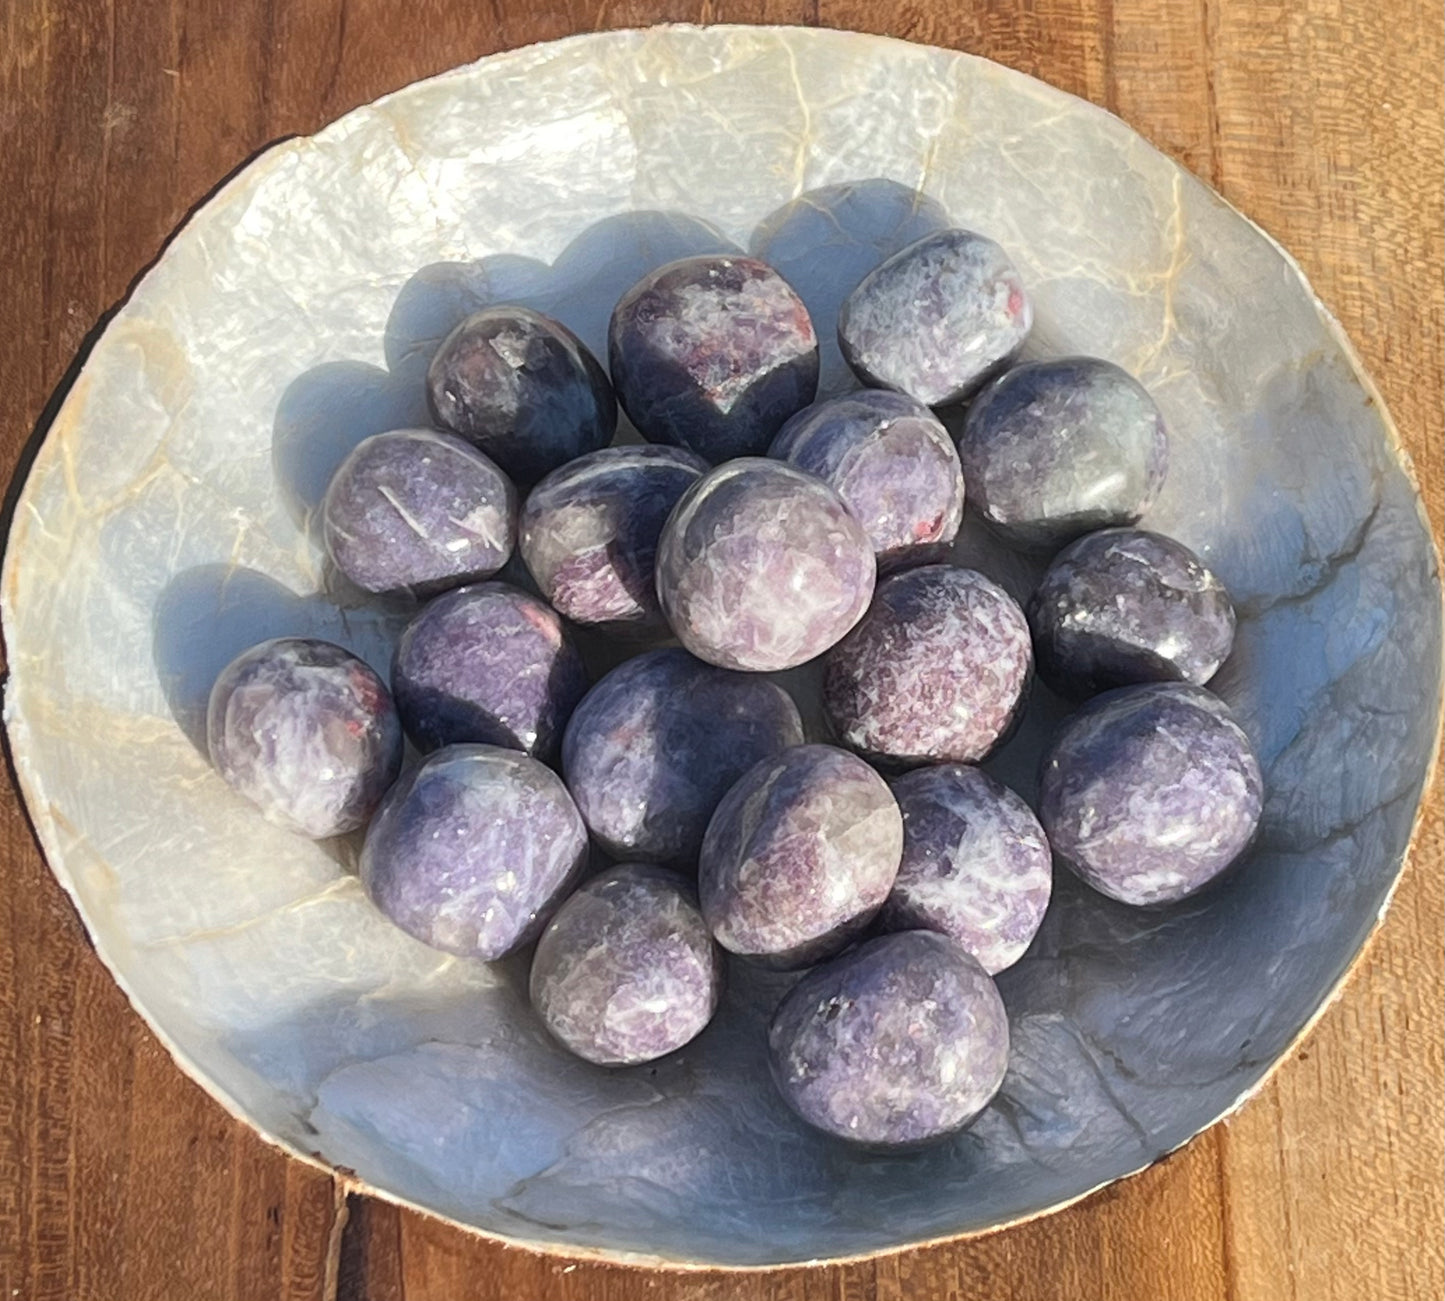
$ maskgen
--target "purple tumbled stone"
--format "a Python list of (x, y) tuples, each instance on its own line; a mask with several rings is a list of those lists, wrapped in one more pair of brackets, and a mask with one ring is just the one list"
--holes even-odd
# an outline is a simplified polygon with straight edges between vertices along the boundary
[(664, 527), (657, 558), (657, 585), (663, 612), (681, 643), (701, 659), (728, 668), (762, 671), (790, 668), (822, 654), (858, 622), (873, 594), (876, 566), (868, 535), (837, 493), (819, 479), (780, 461), (745, 457), (715, 469), (686, 492)]
[(918, 929), (876, 938), (808, 973), (782, 998), (767, 1033), (770, 1069), (783, 1098), (806, 1122), (834, 1136), (869, 1146), (910, 1147), (954, 1134), (978, 1115), (999, 1089), (1008, 1065), (1009, 1031), (1006, 1010), (992, 979), (960, 945), (943, 935)]
[(212, 763), (229, 786), (257, 806), (268, 821), (316, 840), (341, 834), (366, 824), (397, 775), (403, 755), (402, 732), (392, 698), (378, 675), (360, 659), (334, 644), (310, 638), (277, 638), (249, 648), (230, 663), (217, 678), (209, 695), (206, 742)]
[(956, 449), (946, 429), (926, 407), (903, 394), (882, 390), (864, 390), (815, 404), (788, 420), (768, 452), (824, 480), (837, 491), (867, 532), (881, 571), (942, 559), (961, 526), (965, 487)]
[(1251, 743), (1223, 703), (1210, 693), (1191, 684), (1167, 683), (1125, 687), (1094, 697), (1064, 723), (1052, 742), (1042, 766), (1039, 815), (1055, 853), (1085, 882), (1114, 899), (1137, 905), (1170, 903), (1192, 894), (1229, 867), (1251, 842), (1262, 810), (1262, 777)]
[(586, 829), (560, 778), (544, 765), (518, 751), (485, 745), (455, 745), (437, 751), (393, 787), (367, 831), (360, 864), (361, 880), (373, 902), (392, 922), (426, 944), (462, 956), (496, 960), (536, 936), (581, 869), (587, 852)]
[(847, 298), (839, 314), (838, 333), (843, 356), (867, 385), (900, 391), (931, 407), (962, 400), (1016, 354), (1029, 334), (1033, 315), (1020, 275), (1003, 249), (991, 239), (963, 229), (946, 229), (929, 234), (893, 255), (864, 278)]
[(898, 806), (886, 783), (862, 760), (832, 746), (803, 744), (756, 764), (723, 797), (709, 823), (699, 859), (699, 887), (703, 913), (715, 938), (727, 950), (764, 965), (784, 968), (804, 965), (838, 951), (876, 915), (897, 876), (904, 832)]
[(594, 838), (613, 857), (670, 863), (692, 870), (712, 813), (730, 786), (757, 762), (803, 742), (803, 730), (797, 707), (784, 689), (771, 681), (706, 665), (681, 649), (664, 649), (635, 656), (602, 678), (575, 709), (564, 736), (562, 760), (566, 781)]
[(976, 571), (936, 564), (891, 576), (879, 584), (873, 604), (856, 629), (828, 654), (824, 666), (824, 701), (831, 723), (844, 743), (862, 753), (898, 766), (928, 762), (976, 762), (1004, 737), (1015, 720), (1031, 675), (1030, 636), (1022, 610), (1004, 590)]
[(588, 686), (582, 659), (556, 612), (523, 591), (497, 581), (451, 591), (428, 604), (408, 625), (396, 648), (392, 668), (392, 687), (403, 724), (415, 744), (424, 751), (465, 741), (504, 746), (546, 759), (555, 752), (568, 717)]
[(565, 901), (544, 930), (531, 964), (529, 987), (531, 1003), (550, 1032), (573, 1053), (599, 1065), (620, 1066), (648, 1062), (683, 1047), (706, 1027), (717, 1007), (723, 980), (722, 954), (713, 941), (699, 911), (694, 887), (675, 873), (651, 864), (617, 865), (588, 880)]

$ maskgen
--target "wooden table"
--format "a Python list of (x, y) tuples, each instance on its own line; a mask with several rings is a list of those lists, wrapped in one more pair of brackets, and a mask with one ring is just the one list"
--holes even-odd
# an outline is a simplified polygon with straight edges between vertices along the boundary
[[(179, 1073), (110, 980), (38, 853), (12, 790), (0, 802), (6, 885), (0, 896), (0, 1301), (287, 1298), (525, 1301), (690, 1298), (791, 1301), (960, 1298), (1391, 1300), (1442, 1295), (1442, 1007), (1442, 819), (1439, 781), (1388, 921), (1340, 999), (1296, 1056), (1243, 1112), (1151, 1170), (1064, 1213), (986, 1238), (846, 1267), (743, 1275), (662, 1275), (575, 1263), (481, 1243), (420, 1215), (336, 1193), (329, 1178), (270, 1149)], [(871, 30), (981, 53), (1108, 106), (1220, 190), (1290, 248), (1363, 353), (1411, 447), (1438, 533), (1442, 517), (1442, 287), (1445, 160), (1442, 156), (1442, 12), (1426, 0), (967, 0), (739, 0), (735, 3), (406, 0), (2, 0), (0, 17), (0, 460), (9, 476), (32, 432), (51, 416), (96, 328), (190, 207), (255, 150), (282, 134), (309, 132), (380, 93), (495, 50), (585, 30), (677, 20), (822, 24)]]

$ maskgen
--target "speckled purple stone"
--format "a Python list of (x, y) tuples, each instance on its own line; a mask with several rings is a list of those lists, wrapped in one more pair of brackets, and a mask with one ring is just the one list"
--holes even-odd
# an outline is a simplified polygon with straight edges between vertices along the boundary
[(615, 631), (647, 631), (664, 625), (656, 593), (655, 559), (662, 528), (677, 499), (709, 469), (706, 461), (683, 449), (657, 446), (604, 448), (563, 466), (538, 483), (526, 500), (520, 523), (519, 550), (539, 589), (560, 613), (580, 624), (605, 625)]
[(756, 763), (804, 741), (798, 709), (784, 688), (764, 679), (716, 668), (677, 648), (641, 654), (620, 665), (595, 685), (574, 712), (563, 739), (562, 760), (566, 781), (594, 838), (613, 857), (672, 863), (692, 871), (711, 815), (730, 786)]
[(1020, 796), (971, 765), (943, 765), (915, 770), (891, 783), (904, 820), (904, 848), (898, 876), (879, 920), (888, 931), (924, 929), (944, 934), (958, 942), (991, 976), (1021, 959), (1041, 924), (1052, 892), (1051, 849), (1033, 812)]
[(1195, 892), (1229, 867), (1251, 842), (1262, 811), (1262, 780), (1259, 765), (1247, 736), (1217, 697), (1192, 684), (1168, 683), (1125, 687), (1093, 698), (1065, 722), (1056, 735), (1042, 767), (1039, 814), (1055, 853), (1085, 882), (1114, 899), (1137, 905), (1172, 903)]
[(588, 880), (566, 900), (541, 935), (531, 966), (529, 986), (531, 1003), (550, 1032), (574, 1054), (599, 1065), (620, 1066), (649, 1062), (685, 1046), (705, 1028), (717, 1008), (723, 981), (722, 954), (713, 941), (699, 910), (694, 887), (674, 872), (649, 864), (622, 864)]
[(984, 757), (1005, 736), (1015, 720), (1032, 674), (1029, 630), (1022, 610), (1003, 589), (976, 571), (935, 564), (895, 575), (880, 583), (873, 604), (857, 628), (826, 657), (824, 668), (824, 704), (841, 741), (862, 753), (898, 766), (927, 762), (974, 762)]
[(838, 335), (844, 358), (865, 384), (904, 392), (930, 407), (962, 401), (1016, 354), (1030, 332), (1033, 314), (1020, 275), (1001, 246), (984, 236), (959, 228), (932, 232), (889, 258), (863, 279), (846, 300), (839, 314)]
[(322, 505), (324, 542), (334, 565), (361, 590), (380, 594), (431, 595), (448, 588), (487, 578), (504, 566), (512, 551), (518, 503), (513, 485), (487, 456), (455, 436), (428, 430), (397, 430), (368, 437), (347, 456), (332, 478)]
[(442, 343), (427, 371), (427, 398), (436, 423), (476, 445), (517, 481), (528, 484), (568, 461), (609, 444), (616, 430), (617, 404), (606, 374), (586, 346), (560, 322), (520, 305), (498, 305), (476, 313), (459, 324)]
[(207, 738), (210, 759), (226, 784), (257, 806), (268, 821), (316, 840), (342, 834), (366, 824), (397, 775), (402, 761), (402, 732), (392, 698), (376, 673), (356, 656), (328, 642), (305, 638), (280, 638), (258, 644), (243, 652), (223, 670), (212, 687), (208, 703)]
[(919, 930), (877, 937), (807, 974), (782, 999), (769, 1027), (768, 1044), (771, 1073), (785, 1100), (806, 1122), (836, 1137), (871, 1146), (910, 1147), (945, 1137), (965, 1127), (988, 1103), (1002, 1083), (1008, 1065), (1009, 1031), (1006, 1010), (992, 979), (962, 947), (943, 935)]
[(624, 295), (615, 308), (609, 329), (609, 365), (619, 398), (629, 418), (648, 441), (687, 447), (712, 463), (763, 453), (783, 422), (815, 398), (819, 371), (818, 343), (806, 306), (784, 279), (764, 263), (744, 256), (706, 255), (674, 261), (650, 273)]
[(1099, 531), (1074, 541), (1055, 557), (1025, 609), (1033, 632), (1037, 668), (1042, 678), (1060, 694), (1080, 698), (1115, 687), (1139, 682), (1181, 680), (1203, 685), (1210, 680), (1231, 651), (1235, 626), (1234, 609), (1224, 586), (1189, 548), (1168, 537), (1142, 530), (1119, 528)]
[(763, 965), (784, 968), (802, 966), (838, 951), (868, 924), (885, 901), (898, 871), (903, 839), (902, 817), (887, 784), (863, 761), (829, 745), (802, 745), (756, 764), (725, 794), (708, 826), (699, 861), (699, 887), (703, 913), (715, 938), (725, 949)]
[(903, 394), (882, 390), (864, 390), (815, 404), (788, 420), (768, 452), (822, 479), (835, 489), (867, 532), (881, 571), (943, 559), (958, 531), (963, 515), (964, 483), (956, 449), (946, 429), (926, 407)]
[(453, 954), (493, 961), (534, 938), (582, 869), (588, 848), (585, 827), (560, 778), (544, 765), (518, 751), (483, 745), (458, 745), (439, 750), (395, 785), (368, 829), (361, 858), (360, 877), (371, 899), (391, 921), (424, 943)]
[(1012, 544), (1029, 549), (1052, 549), (1090, 530), (1136, 522), (1158, 496), (1168, 469), (1168, 441), (1163, 419), (1148, 391), (1123, 369), (1099, 358), (1075, 357), (1016, 366), (979, 394), (970, 409), (958, 444), (969, 496), (991, 527)]
[(872, 596), (877, 569), (868, 535), (839, 495), (821, 480), (781, 461), (745, 457), (713, 470), (684, 494), (664, 528), (657, 557), (657, 585), (663, 613), (682, 644), (698, 657), (726, 668), (767, 671), (794, 667), (826, 651), (857, 623)]
[(582, 659), (556, 612), (537, 599), (504, 583), (490, 582), (458, 589), (433, 600), (410, 622), (397, 645), (392, 666), (392, 687), (404, 727), (416, 745), (424, 751), (466, 741), (505, 746), (548, 760), (555, 752), (567, 720), (588, 686)]

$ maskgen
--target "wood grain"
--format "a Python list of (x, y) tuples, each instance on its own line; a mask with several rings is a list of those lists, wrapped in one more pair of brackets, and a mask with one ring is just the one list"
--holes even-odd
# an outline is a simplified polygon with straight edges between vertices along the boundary
[[(1387, 922), (1347, 988), (1300, 1051), (1247, 1108), (1155, 1168), (1058, 1215), (980, 1240), (909, 1252), (854, 1266), (745, 1275), (679, 1275), (578, 1264), (479, 1242), (425, 1217), (360, 1198), (339, 1206), (330, 1179), (267, 1148), (179, 1073), (112, 984), (39, 856), (12, 789), (0, 799), (0, 847), (7, 876), (0, 897), (0, 1301), (342, 1297), (370, 1301), (702, 1301), (894, 1301), (938, 1298), (1412, 1301), (1445, 1293), (1441, 1238), (1445, 1068), (1441, 785), (1437, 779), (1412, 860)], [(0, 0), (0, 462), (17, 468), (95, 328), (190, 207), (266, 141), (315, 128), (373, 96), (497, 49), (582, 31), (672, 20), (813, 23), (870, 30), (983, 53), (1108, 106), (1220, 190), (1290, 247), (1360, 349), (1411, 446), (1436, 534), (1445, 515), (1445, 441), (1442, 437), (1445, 243), (1445, 18), (1420, 0), (1030, 0), (907, 0), (878, 4), (855, 0), (547, 0), (528, 6), (497, 0)]]

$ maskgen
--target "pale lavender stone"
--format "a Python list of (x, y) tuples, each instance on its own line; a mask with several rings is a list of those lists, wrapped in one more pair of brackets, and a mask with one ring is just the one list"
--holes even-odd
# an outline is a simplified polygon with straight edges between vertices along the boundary
[(493, 961), (534, 938), (580, 873), (587, 855), (586, 829), (561, 779), (543, 764), (515, 750), (485, 745), (453, 745), (437, 751), (393, 786), (367, 831), (359, 871), (368, 896), (391, 921), (427, 945), (461, 956)]
[(805, 975), (778, 1005), (767, 1034), (771, 1073), (785, 1100), (804, 1121), (836, 1137), (871, 1146), (909, 1147), (955, 1134), (979, 1114), (1000, 1088), (1009, 1062), (1009, 1029), (1006, 1009), (991, 977), (960, 945), (941, 934), (919, 929), (875, 938)]
[(410, 622), (397, 645), (392, 666), (392, 688), (406, 732), (423, 751), (464, 741), (506, 746), (546, 759), (553, 756), (568, 718), (588, 686), (582, 659), (558, 615), (541, 601), (505, 583), (489, 582), (457, 589), (433, 600)]
[(464, 583), (486, 579), (504, 566), (512, 551), (518, 504), (512, 483), (488, 457), (459, 438), (432, 430), (406, 429), (379, 434), (366, 439), (347, 456), (331, 480), (322, 505), (323, 539), (333, 563), (354, 585), (370, 593), (427, 596)]
[(1125, 687), (1093, 698), (1061, 725), (1042, 766), (1039, 815), (1055, 853), (1085, 882), (1114, 899), (1137, 905), (1170, 903), (1194, 893), (1233, 864), (1252, 841), (1262, 810), (1262, 780), (1259, 764), (1247, 736), (1218, 697), (1192, 684), (1168, 683)]
[(698, 657), (723, 667), (759, 671), (781, 670), (806, 662), (833, 646), (862, 616), (873, 593), (876, 567), (868, 536), (837, 492), (819, 479), (780, 461), (745, 457), (716, 468), (686, 492), (664, 528), (657, 556), (658, 592), (664, 614), (681, 643)]
[(1022, 958), (1042, 922), (1052, 891), (1051, 849), (1036, 816), (1020, 796), (976, 768), (962, 764), (921, 768), (896, 779), (891, 785), (904, 821), (904, 848), (898, 876), (879, 919), (885, 930), (932, 930), (953, 938), (992, 976)]
[(1149, 392), (1122, 368), (1098, 358), (1074, 357), (1015, 366), (978, 395), (970, 408), (958, 443), (969, 497), (992, 528), (1012, 544), (1029, 549), (1052, 549), (1090, 530), (1136, 522), (1155, 500), (1164, 482), (1168, 464), (1168, 439), (1163, 419)]
[(706, 665), (683, 650), (670, 648), (637, 655), (603, 677), (581, 701), (566, 729), (562, 751), (563, 772), (577, 805), (597, 842), (612, 856), (694, 867), (710, 817), (729, 787), (756, 763), (804, 740), (799, 711), (786, 690), (771, 681)]
[(1069, 545), (1055, 557), (1025, 609), (1034, 637), (1036, 664), (1041, 677), (1058, 693), (1079, 698), (1119, 686), (1148, 681), (1184, 680), (1203, 685), (1211, 679), (1231, 650), (1235, 626), (1234, 608), (1222, 583), (1189, 548), (1170, 538), (1144, 530), (1117, 528), (1089, 534)]
[(838, 321), (839, 343), (846, 361), (867, 385), (901, 391), (930, 407), (960, 402), (1017, 354), (1032, 326), (1032, 310), (1018, 271), (1000, 245), (979, 234), (959, 228), (931, 233), (895, 254), (864, 278), (844, 302)]
[(873, 604), (856, 629), (828, 654), (824, 666), (824, 701), (831, 724), (843, 742), (862, 753), (894, 765), (910, 766), (926, 762), (975, 762), (987, 754), (1010, 732), (1031, 677), (1032, 660), (1029, 630), (1022, 610), (1003, 589), (976, 571), (935, 564), (893, 575), (879, 584)]
[(650, 1061), (682, 1048), (706, 1027), (717, 1008), (722, 988), (723, 960), (699, 911), (695, 888), (676, 873), (653, 865), (632, 863), (615, 866), (585, 882), (565, 901), (544, 930), (531, 963), (529, 989), (532, 1005), (550, 1032), (574, 1054), (599, 1065), (622, 1066)]
[(650, 273), (624, 295), (613, 312), (609, 330), (609, 366), (619, 399), (629, 418), (648, 441), (687, 447), (712, 463), (763, 453), (783, 422), (815, 398), (819, 367), (818, 342), (804, 303), (776, 271), (756, 259), (738, 256), (706, 255), (677, 260)]
[(768, 451), (832, 485), (867, 532), (881, 571), (943, 559), (962, 522), (965, 486), (957, 452), (947, 430), (928, 408), (903, 394), (882, 390), (864, 390), (815, 404), (788, 420)]
[(603, 448), (553, 471), (531, 491), (522, 510), (518, 550), (542, 593), (560, 613), (577, 623), (607, 625), (613, 631), (649, 631), (664, 624), (656, 595), (655, 560), (662, 527), (680, 496), (708, 470), (707, 462), (683, 449), (657, 446)]
[(786, 968), (806, 965), (841, 949), (871, 921), (886, 899), (898, 872), (903, 840), (902, 814), (887, 784), (861, 759), (829, 745), (802, 745), (756, 764), (723, 796), (708, 826), (699, 861), (699, 887), (703, 913), (715, 938), (725, 949), (763, 965)]

